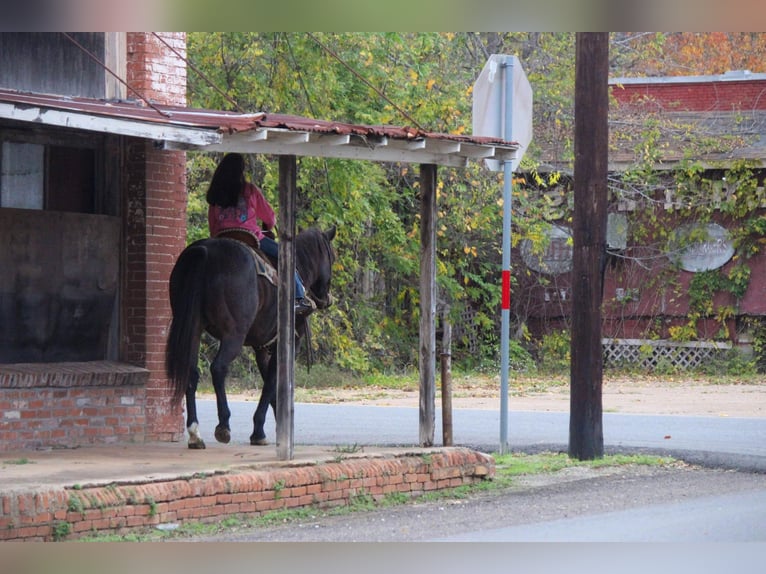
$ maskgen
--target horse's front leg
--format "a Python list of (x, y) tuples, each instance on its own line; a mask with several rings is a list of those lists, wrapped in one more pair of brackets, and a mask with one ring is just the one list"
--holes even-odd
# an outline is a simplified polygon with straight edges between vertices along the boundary
[(206, 446), (199, 432), (196, 405), (196, 392), (200, 375), (198, 370), (195, 365), (190, 372), (190, 380), (186, 390), (187, 427), (187, 431), (189, 435), (188, 448), (193, 449), (205, 449)]
[(267, 350), (259, 349), (255, 349), (256, 360), (263, 383), (261, 395), (255, 412), (253, 418), (254, 430), (250, 437), (250, 441), (251, 445), (268, 445), (264, 428), (265, 422), (269, 406), (275, 404), (276, 400), (276, 358), (270, 354)]

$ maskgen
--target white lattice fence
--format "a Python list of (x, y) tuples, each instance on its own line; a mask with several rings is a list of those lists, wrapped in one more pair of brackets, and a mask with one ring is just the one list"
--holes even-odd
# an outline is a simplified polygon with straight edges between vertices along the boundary
[(626, 339), (616, 339), (604, 338), (602, 342), (605, 366), (615, 366), (629, 364), (634, 364), (649, 369), (653, 369), (660, 365), (668, 365), (685, 370), (694, 369), (713, 359), (731, 349), (731, 343), (715, 342), (678, 342), (666, 340)]
[(452, 335), (454, 340), (463, 342), (468, 352), (475, 355), (479, 349), (479, 344), (478, 331), (476, 321), (476, 311), (469, 308), (463, 311), (458, 319), (453, 325), (453, 331)]

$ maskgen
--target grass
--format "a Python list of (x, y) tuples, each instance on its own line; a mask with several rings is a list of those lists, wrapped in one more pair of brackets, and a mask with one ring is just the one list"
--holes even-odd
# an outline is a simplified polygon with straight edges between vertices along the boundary
[(586, 461), (581, 461), (571, 458), (565, 453), (553, 453), (548, 452), (537, 454), (515, 454), (495, 455), (496, 467), (496, 476), (495, 480), (501, 483), (512, 481), (513, 477), (536, 474), (557, 472), (566, 468), (578, 467), (599, 468), (633, 465), (660, 466), (668, 465), (675, 462), (673, 458), (641, 454), (637, 455), (607, 455), (602, 458)]
[(19, 465), (34, 464), (35, 462), (36, 461), (32, 461), (27, 458), (19, 458), (17, 459), (7, 460), (3, 461), (3, 464), (12, 465)]
[[(322, 402), (327, 392), (335, 390), (354, 390), (360, 399), (382, 399), (387, 397), (390, 391), (419, 392), (419, 375), (415, 372), (383, 374), (379, 373), (356, 375), (320, 365), (312, 367), (311, 373), (306, 373), (304, 369), (295, 369), (295, 402)], [(453, 397), (470, 396), (482, 391), (495, 392), (498, 387), (499, 375), (479, 372), (452, 372)], [(541, 376), (529, 376), (516, 374), (509, 382), (509, 392), (516, 396), (558, 388), (564, 388), (569, 384), (568, 377), (551, 375)], [(252, 396), (256, 401), (260, 394), (261, 379), (256, 375), (253, 381), (233, 377), (226, 380), (227, 393), (241, 393)], [(213, 394), (214, 391), (208, 377), (203, 376), (198, 387), (198, 394)], [(437, 393), (441, 389), (437, 380)]]
[(637, 455), (606, 455), (602, 458), (588, 461), (581, 461), (571, 458), (565, 453), (544, 452), (536, 454), (515, 453), (500, 455), (494, 453), (496, 471), (495, 477), (491, 480), (475, 484), (442, 491), (438, 491), (424, 495), (423, 500), (437, 500), (447, 498), (463, 498), (479, 492), (492, 491), (513, 487), (518, 477), (524, 476), (555, 473), (564, 469), (577, 467), (598, 468), (618, 467), (635, 465), (652, 466), (669, 466), (677, 463), (673, 458), (641, 454)]
[(96, 534), (79, 540), (94, 542), (132, 542), (170, 540), (181, 540), (190, 538), (211, 536), (225, 532), (247, 529), (268, 528), (286, 524), (292, 524), (317, 520), (325, 517), (340, 516), (409, 504), (416, 501), (425, 502), (452, 499), (462, 499), (485, 492), (498, 492), (513, 486), (517, 478), (521, 476), (557, 472), (566, 468), (577, 467), (603, 468), (633, 465), (668, 466), (677, 463), (673, 458), (645, 455), (608, 455), (592, 461), (580, 461), (570, 458), (564, 453), (545, 452), (537, 454), (495, 454), (496, 473), (494, 478), (475, 484), (432, 492), (414, 498), (402, 493), (392, 493), (377, 501), (368, 493), (360, 492), (349, 500), (347, 505), (324, 509), (315, 506), (280, 510), (253, 517), (235, 516), (226, 517), (216, 524), (189, 522), (180, 525), (177, 529), (166, 531), (147, 529), (123, 535), (107, 534)]
[[(355, 374), (336, 368), (323, 365), (314, 365), (310, 372), (301, 367), (295, 369), (295, 402), (326, 402), (333, 390), (352, 390), (358, 399), (385, 399), (391, 391), (419, 392), (419, 377), (416, 371), (384, 373)], [(645, 386), (659, 385), (670, 386), (685, 384), (712, 385), (764, 384), (763, 375), (755, 374), (728, 375), (724, 374), (712, 375), (699, 372), (655, 374), (625, 369), (606, 369), (603, 378), (604, 384), (625, 380)], [(553, 391), (566, 391), (570, 382), (569, 373), (539, 372), (532, 374), (512, 372), (509, 379), (509, 393), (511, 397)], [(453, 397), (478, 396), (482, 393), (496, 393), (499, 386), (499, 373), (486, 370), (463, 371), (453, 367), (452, 376)], [(227, 381), (227, 392), (251, 395), (256, 401), (260, 394), (261, 378), (255, 372), (244, 378), (230, 377)], [(199, 388), (199, 393), (212, 394), (213, 390), (207, 373), (203, 373)], [(440, 381), (437, 381), (437, 395), (440, 391)]]

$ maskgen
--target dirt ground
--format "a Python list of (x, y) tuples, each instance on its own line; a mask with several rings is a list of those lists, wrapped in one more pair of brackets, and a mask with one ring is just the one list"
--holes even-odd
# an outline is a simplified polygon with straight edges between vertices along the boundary
[[(766, 381), (737, 384), (713, 384), (702, 381), (666, 381), (622, 378), (604, 381), (602, 387), (602, 404), (604, 413), (740, 417), (766, 417)], [(348, 403), (368, 405), (418, 407), (420, 393), (416, 390), (381, 389), (372, 386), (346, 389), (295, 389), (295, 402), (334, 403)], [(509, 408), (513, 411), (569, 412), (569, 383), (548, 387), (538, 391), (517, 388), (512, 382), (509, 386)], [(498, 409), (500, 402), (499, 381), (473, 384), (468, 380), (462, 379), (453, 385), (452, 404), (454, 409)], [(257, 393), (246, 393), (235, 396), (240, 399), (257, 400)], [(437, 409), (441, 402), (441, 394), (437, 388)]]

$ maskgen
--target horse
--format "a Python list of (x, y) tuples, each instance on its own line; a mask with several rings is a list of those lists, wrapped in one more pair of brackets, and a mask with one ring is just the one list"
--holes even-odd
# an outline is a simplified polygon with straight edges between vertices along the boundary
[[(198, 240), (186, 247), (179, 256), (170, 274), (169, 289), (172, 317), (167, 339), (165, 362), (167, 375), (172, 384), (172, 400), (178, 403), (185, 395), (187, 412), (188, 448), (204, 450), (205, 444), (199, 433), (195, 397), (200, 375), (197, 365), (201, 336), (204, 329), (221, 343), (210, 367), (216, 397), (218, 420), (214, 435), (218, 442), (229, 443), (231, 438), (229, 422), (230, 414), (225, 391), (225, 381), (229, 366), (246, 344), (255, 351), (257, 366), (263, 381), (261, 395), (253, 417), (253, 432), (250, 437), (251, 446), (268, 444), (263, 427), (270, 405), (276, 414), (276, 375), (277, 365), (275, 349), (277, 334), (277, 286), (258, 269), (258, 261), (252, 248), (241, 241), (223, 236)], [(337, 229), (333, 227), (326, 232), (312, 227), (295, 236), (296, 268), (317, 309), (325, 309), (331, 305), (330, 284), (335, 255), (332, 243)], [(296, 341), (299, 333), (308, 331), (308, 317), (296, 317)]]

